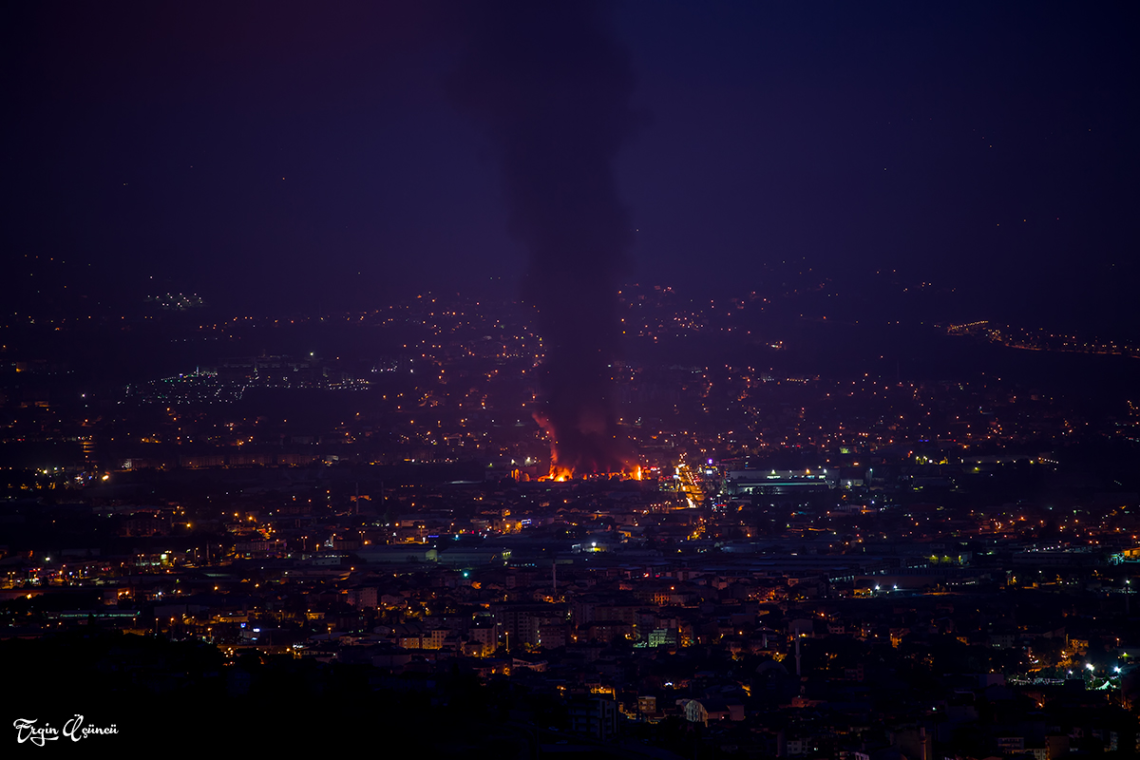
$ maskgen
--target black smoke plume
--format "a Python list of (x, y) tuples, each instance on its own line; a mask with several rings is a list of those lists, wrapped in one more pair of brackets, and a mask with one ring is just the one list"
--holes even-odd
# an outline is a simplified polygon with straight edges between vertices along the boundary
[(536, 308), (546, 357), (541, 371), (543, 398), (534, 416), (555, 439), (553, 467), (578, 473), (619, 471), (626, 460), (611, 398), (613, 365), (621, 336), (617, 299), (619, 277), (627, 271), (631, 235), (627, 212), (618, 198), (613, 169), (615, 156), (639, 121), (630, 107), (634, 79), (627, 55), (606, 30), (603, 4), (586, 0), (544, 1), (473, 3), (468, 48), (452, 86), (459, 103), (488, 122), (501, 164), (512, 230), (530, 251), (523, 298)]

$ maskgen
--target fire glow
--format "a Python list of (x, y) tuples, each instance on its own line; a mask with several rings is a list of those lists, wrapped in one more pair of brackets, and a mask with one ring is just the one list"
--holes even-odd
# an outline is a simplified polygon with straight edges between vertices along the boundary
[(565, 482), (577, 479), (603, 479), (642, 480), (642, 469), (632, 456), (625, 455), (621, 439), (614, 432), (615, 427), (610, 419), (603, 427), (579, 426), (572, 428), (569, 443), (560, 441), (555, 427), (548, 416), (536, 411), (533, 417), (551, 441), (551, 462), (549, 473), (539, 479), (546, 481)]
[(567, 482), (577, 479), (584, 480), (605, 480), (616, 479), (641, 481), (643, 477), (643, 472), (640, 465), (634, 465), (616, 472), (599, 472), (577, 475), (572, 470), (552, 464), (549, 474), (539, 478), (540, 481)]

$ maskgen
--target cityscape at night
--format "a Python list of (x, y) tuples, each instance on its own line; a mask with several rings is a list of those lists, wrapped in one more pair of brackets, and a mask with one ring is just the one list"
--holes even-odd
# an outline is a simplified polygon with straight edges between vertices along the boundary
[(1132, 11), (1122, 4), (810, 5), (430, 0), (414, 3), (15, 6), (4, 11), (9, 120), (0, 298), (0, 661), (8, 688), (1, 741), (18, 751), (191, 752), (379, 752), (430, 757), (877, 760), (1136, 758), (1140, 749), (1140, 469), (1140, 262), (1135, 253), (1138, 97)]

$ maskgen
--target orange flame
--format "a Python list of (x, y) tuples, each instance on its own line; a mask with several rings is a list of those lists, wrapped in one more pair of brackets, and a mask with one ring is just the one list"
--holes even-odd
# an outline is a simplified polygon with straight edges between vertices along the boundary
[(582, 479), (595, 478), (606, 479), (617, 477), (626, 480), (630, 479), (640, 481), (644, 478), (640, 464), (631, 464), (625, 461), (620, 471), (608, 472), (589, 472), (577, 473), (573, 468), (560, 463), (559, 450), (556, 433), (549, 421), (540, 411), (536, 410), (531, 414), (542, 430), (546, 433), (550, 440), (551, 463), (548, 474), (540, 477), (540, 481), (566, 482), (578, 478)]
[(624, 480), (631, 480), (642, 481), (644, 472), (639, 464), (624, 468), (620, 471), (607, 473), (593, 473), (577, 475), (572, 469), (556, 464), (551, 465), (549, 473), (539, 478), (540, 481), (566, 482), (576, 478), (583, 479), (609, 479), (615, 477), (619, 477)]
[(556, 464), (552, 464), (549, 474), (540, 478), (540, 480), (551, 480), (557, 482), (564, 482), (573, 479), (574, 475), (570, 468), (561, 467)]

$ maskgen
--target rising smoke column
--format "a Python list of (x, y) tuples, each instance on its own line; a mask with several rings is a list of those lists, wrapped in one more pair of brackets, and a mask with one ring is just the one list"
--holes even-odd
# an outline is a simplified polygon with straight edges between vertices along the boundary
[(625, 458), (611, 398), (612, 368), (620, 337), (617, 297), (618, 279), (628, 268), (628, 250), (632, 241), (626, 211), (618, 197), (612, 168), (615, 156), (637, 123), (630, 104), (634, 83), (629, 59), (604, 28), (602, 4), (587, 0), (547, 1), (474, 3), (466, 54), (452, 85), (456, 100), (489, 123), (501, 163), (512, 231), (529, 250), (529, 264), (523, 298), (536, 307), (546, 355), (541, 371), (543, 398), (534, 416), (555, 440), (553, 466), (579, 473), (619, 471)]

